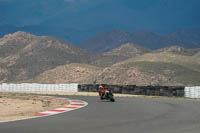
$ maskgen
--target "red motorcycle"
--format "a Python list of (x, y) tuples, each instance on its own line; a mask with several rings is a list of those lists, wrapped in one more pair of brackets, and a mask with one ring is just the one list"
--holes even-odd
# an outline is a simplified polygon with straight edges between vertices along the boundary
[(111, 102), (115, 102), (115, 100), (113, 96), (113, 94), (110, 90), (106, 89), (102, 88), (104, 89), (99, 90), (99, 96), (101, 100), (110, 100)]

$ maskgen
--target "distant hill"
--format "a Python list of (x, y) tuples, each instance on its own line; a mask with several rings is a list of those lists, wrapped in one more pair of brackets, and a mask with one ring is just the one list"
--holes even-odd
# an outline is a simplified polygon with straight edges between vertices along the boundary
[(120, 30), (113, 30), (102, 32), (96, 35), (91, 37), (87, 40), (82, 43), (81, 46), (82, 48), (86, 49), (91, 52), (96, 53), (100, 53), (110, 51), (110, 50), (118, 47), (123, 44), (128, 42), (142, 46), (153, 50), (169, 46), (176, 45), (183, 46), (181, 47), (188, 48), (200, 48), (200, 30), (196, 29), (192, 30), (193, 29), (186, 29), (184, 30), (180, 30), (176, 32), (171, 33), (168, 35), (163, 35), (163, 36), (147, 31), (143, 30), (132, 32), (127, 32)]
[(95, 36), (94, 36), (83, 42), (80, 46), (85, 49), (86, 49), (91, 52), (96, 53), (101, 53), (106, 52), (118, 47), (122, 44), (130, 42), (130, 40), (131, 38), (129, 33), (121, 30), (110, 30), (112, 31), (108, 31), (102, 32), (100, 33)]
[(13, 33), (19, 31), (27, 32), (35, 35), (42, 36), (53, 36), (60, 39), (71, 42), (75, 44), (79, 44), (81, 40), (83, 40), (88, 37), (87, 32), (84, 32), (84, 35), (81, 35), (80, 33), (81, 31), (72, 28), (60, 26), (55, 26), (39, 25), (35, 25), (21, 26), (3, 25), (1, 26), (0, 24), (0, 37), (3, 37), (4, 35)]
[(70, 63), (84, 63), (88, 61), (89, 56), (87, 52), (76, 47), (64, 41), (56, 39), (56, 38), (44, 36), (36, 36), (28, 33), (22, 32), (15, 32), (17, 33), (9, 34), (0, 39), (0, 70), (1, 68), (0, 75), (0, 82), (12, 81), (28, 79), (28, 78), (33, 77), (46, 70), (51, 69), (59, 65), (62, 65)]
[[(100, 53), (107, 52), (113, 49), (121, 46), (122, 44), (129, 43), (137, 44), (144, 47), (152, 49), (154, 48), (155, 50), (155, 45), (157, 45), (156, 48), (160, 46), (159, 45), (162, 45), (164, 40), (164, 38), (151, 32), (145, 31), (127, 32), (120, 30), (112, 30), (108, 31), (102, 32), (94, 36), (83, 42), (80, 46), (85, 49), (86, 49), (91, 52), (96, 53)], [(163, 47), (161, 46), (159, 47)]]
[(153, 52), (170, 52), (171, 53), (185, 55), (192, 56), (198, 53), (199, 51), (200, 53), (200, 48), (192, 49), (188, 49), (178, 46), (170, 46), (168, 47), (162, 48), (155, 51)]
[(174, 41), (174, 44), (180, 44), (182, 47), (187, 48), (200, 48), (200, 29), (180, 29), (180, 30), (170, 33), (167, 37), (168, 39), (169, 37), (169, 39)]
[(112, 50), (102, 54), (105, 56), (111, 56), (113, 55), (120, 56), (129, 57), (127, 58), (135, 57), (141, 55), (143, 55), (145, 53), (151, 52), (151, 50), (140, 46), (135, 44), (129, 43), (124, 43), (126, 44), (122, 44), (120, 47), (113, 49)]
[(121, 61), (125, 60), (129, 58), (133, 58), (144, 54), (152, 51), (149, 49), (144, 48), (140, 46), (130, 43), (124, 43), (126, 44), (122, 44), (120, 47), (113, 49), (112, 50), (101, 54), (97, 54), (93, 56), (91, 63), (93, 65), (104, 67), (109, 66)]

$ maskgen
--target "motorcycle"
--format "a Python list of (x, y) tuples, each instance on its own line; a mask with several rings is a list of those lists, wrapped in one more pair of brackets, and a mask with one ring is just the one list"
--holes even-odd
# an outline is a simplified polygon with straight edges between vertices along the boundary
[(111, 91), (107, 89), (106, 88), (103, 96), (102, 97), (100, 93), (101, 93), (100, 91), (99, 95), (101, 100), (110, 100), (111, 102), (115, 102), (115, 100)]

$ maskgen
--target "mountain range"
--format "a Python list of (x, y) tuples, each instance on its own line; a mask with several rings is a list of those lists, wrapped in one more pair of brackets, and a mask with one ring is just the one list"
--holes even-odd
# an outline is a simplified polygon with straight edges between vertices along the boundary
[(137, 44), (141, 46), (146, 48), (153, 49), (153, 50), (169, 46), (177, 45), (181, 46), (185, 48), (199, 48), (200, 46), (200, 30), (196, 29), (184, 29), (171, 33), (167, 35), (161, 35), (153, 33), (145, 30), (141, 30), (133, 32), (127, 32), (120, 30), (111, 30), (102, 32), (96, 35), (91, 37), (82, 43), (81, 44), (80, 46), (85, 49), (93, 53), (100, 53), (104, 52), (109, 51), (114, 48), (118, 47), (122, 44), (127, 43), (127, 42)]
[(169, 46), (177, 45), (181, 46), (185, 48), (199, 48), (200, 46), (200, 29), (181, 29), (171, 33), (163, 35), (155, 33), (145, 30), (139, 30), (131, 32), (129, 32), (122, 30), (109, 30), (101, 32), (90, 32), (94, 30), (93, 29), (87, 30), (77, 30), (73, 28), (62, 27), (52, 26), (47, 26), (35, 25), (18, 27), (14, 26), (6, 25), (2, 25), (4, 26), (0, 26), (0, 37), (2, 37), (7, 34), (19, 31), (23, 31), (34, 34), (40, 36), (42, 35), (53, 36), (69, 42), (90, 52), (91, 53), (100, 53), (107, 52), (125, 43), (133, 43), (149, 49), (153, 49), (153, 50)]
[[(50, 83), (72, 83), (76, 82), (81, 83), (98, 83), (121, 84), (152, 85), (200, 85), (200, 48), (195, 48), (189, 49), (179, 46), (169, 46), (154, 50), (142, 47), (144, 46), (132, 42), (120, 41), (121, 44), (117, 43), (129, 34), (123, 33), (122, 39), (118, 36), (121, 32), (116, 31), (116, 36), (109, 36), (114, 38), (109, 43), (114, 42), (119, 44), (108, 45), (110, 48), (105, 49), (94, 54), (71, 44), (65, 41), (57, 39), (58, 38), (47, 36), (38, 36), (28, 33), (19, 31), (12, 34), (5, 35), (3, 38), (0, 38), (0, 83), (8, 83), (12, 82), (16, 83), (23, 82)], [(103, 48), (104, 44), (100, 45), (100, 43), (96, 45)], [(104, 42), (110, 41), (108, 39)], [(98, 42), (103, 40), (99, 40)]]

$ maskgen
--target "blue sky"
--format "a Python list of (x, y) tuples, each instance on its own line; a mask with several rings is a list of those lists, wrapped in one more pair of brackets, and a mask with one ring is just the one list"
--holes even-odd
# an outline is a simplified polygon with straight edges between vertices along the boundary
[(117, 28), (121, 29), (130, 30), (134, 30), (141, 29), (150, 30), (156, 32), (167, 32), (182, 28), (200, 28), (200, 0), (0, 0), (0, 25), (13, 25), (17, 26), (38, 25), (65, 27), (74, 29), (79, 30), (96, 30)]

